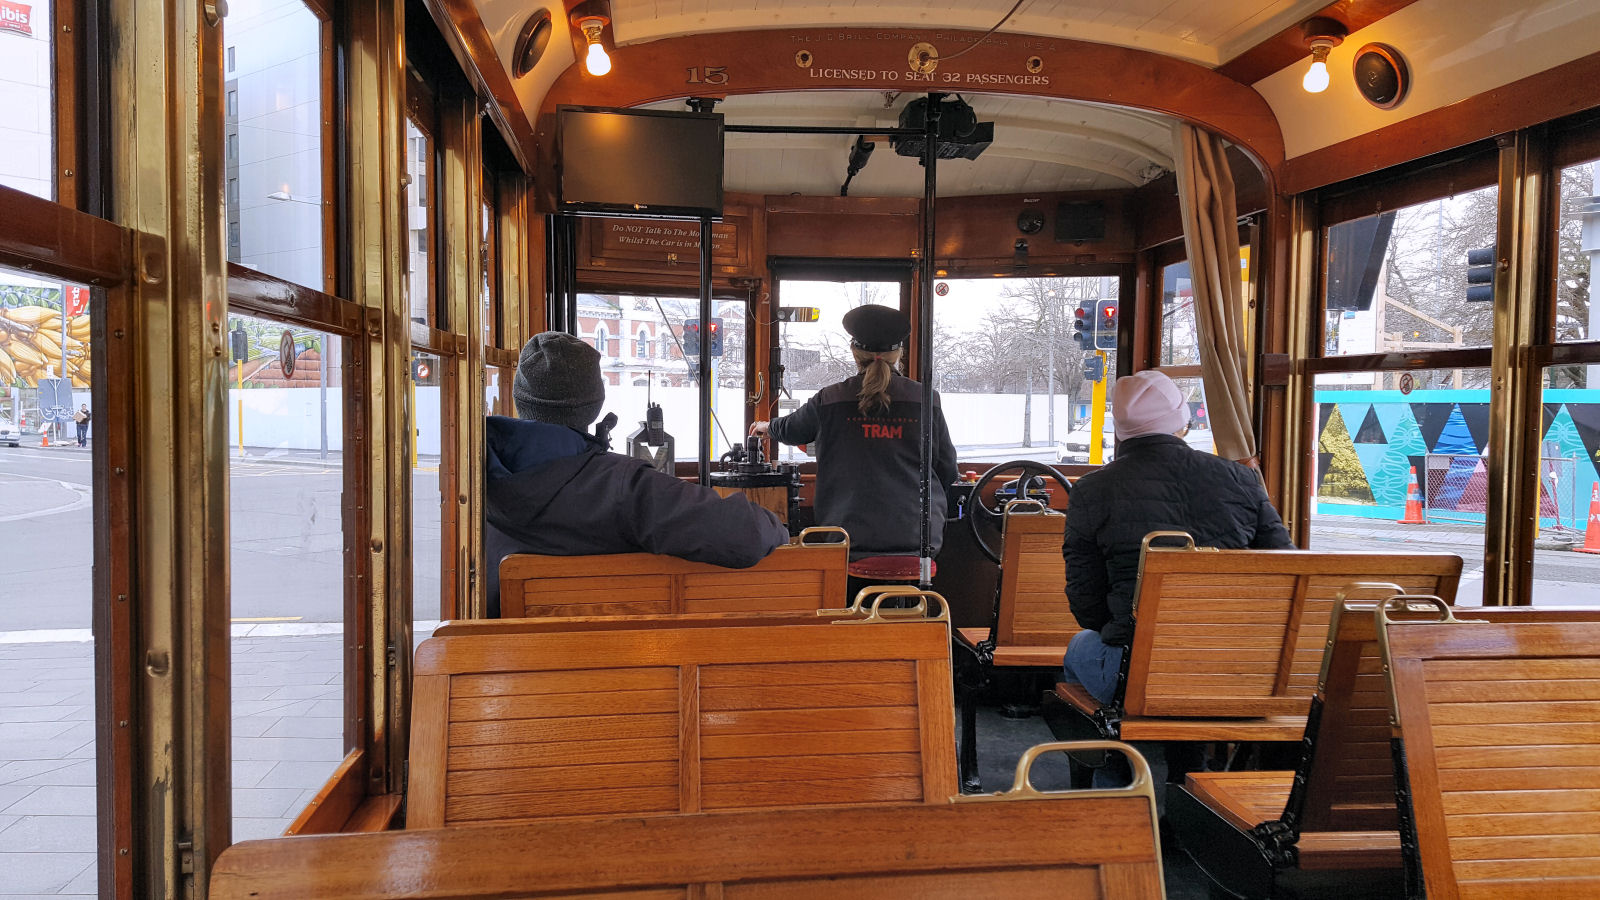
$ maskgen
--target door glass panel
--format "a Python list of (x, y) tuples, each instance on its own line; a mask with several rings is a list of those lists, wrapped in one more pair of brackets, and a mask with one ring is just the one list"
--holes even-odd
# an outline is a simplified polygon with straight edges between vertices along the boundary
[(228, 189), (229, 260), (289, 281), (319, 289), (324, 287), (323, 223), (330, 210), (323, 181), (321, 20), (300, 0), (234, 0), (229, 4), (223, 32), (227, 55), (236, 63), (226, 77), (227, 102), (223, 119), (229, 154), (225, 160)]
[[(1555, 339), (1560, 342), (1594, 340), (1600, 336), (1599, 322), (1600, 306), (1594, 303), (1594, 292), (1600, 289), (1600, 228), (1600, 191), (1596, 187), (1600, 173), (1600, 159), (1564, 168), (1560, 177), (1560, 212), (1557, 253)], [(1600, 382), (1588, 379), (1587, 386), (1600, 387)]]
[(1490, 391), (1488, 368), (1324, 374), (1316, 377), (1314, 401), (1315, 464), (1310, 542), (1311, 549), (1452, 552), (1464, 557), (1464, 570), (1455, 602), (1471, 606), (1482, 603), (1484, 527), (1488, 485), (1487, 471)]
[(232, 645), (233, 836), (236, 841), (280, 835), (329, 778), (344, 756), (344, 560), (342, 522), (342, 358), (337, 337), (259, 318), (230, 316), (229, 416), (230, 550)]
[[(91, 622), (94, 533), (92, 451), (100, 409), (80, 428), (76, 413), (91, 403), (89, 290), (0, 269), (0, 851), (0, 894), (96, 893), (96, 797), (94, 651)], [(33, 21), (46, 37), (49, 32), (42, 15)], [(61, 379), (63, 354), (69, 378)]]
[(1493, 305), (1484, 285), (1469, 284), (1469, 268), (1477, 272), (1489, 267), (1469, 266), (1470, 251), (1487, 250), (1492, 257), (1496, 232), (1498, 190), (1493, 186), (1335, 225), (1326, 232), (1325, 327), (1325, 356), (1488, 347), (1493, 339)]
[(407, 286), (411, 321), (441, 328), (435, 310), (432, 252), (434, 246), (433, 213), (431, 200), (435, 195), (433, 188), (432, 139), (409, 115), (406, 122), (407, 148), (407, 173), (410, 180), (406, 189), (407, 205), (408, 269)]
[[(1053, 463), (1090, 461), (1095, 406), (1101, 408), (1100, 438), (1103, 463), (1114, 456), (1113, 430), (1108, 402), (1115, 373), (1118, 279), (1110, 276), (1085, 277), (946, 279), (936, 282), (934, 304), (934, 380), (960, 461), (995, 462), (1021, 458)], [(1096, 353), (1094, 336), (1098, 331), (1111, 346)], [(1104, 390), (1096, 392), (1095, 374)]]
[[(615, 413), (619, 419), (613, 437), (613, 449), (625, 453), (625, 438), (643, 422), (649, 402), (662, 405), (665, 430), (674, 437), (674, 456), (681, 461), (698, 459), (699, 353), (711, 351), (710, 340), (700, 339), (698, 348), (685, 329), (698, 327), (699, 300), (690, 298), (603, 294), (578, 294), (579, 335), (600, 349), (606, 400), (602, 413)], [(745, 412), (747, 304), (741, 300), (713, 300), (714, 318), (720, 319), (721, 355), (712, 354), (713, 391), (711, 436), (713, 460), (742, 441), (746, 430)]]
[(52, 56), (51, 3), (39, 0), (28, 3), (6, 2), (7, 19), (0, 33), (4, 41), (4, 53), (0, 53), (0, 122), (0, 184), (47, 199), (55, 199), (54, 84), (54, 62)]
[(443, 561), (441, 542), (444, 495), (440, 469), (443, 437), (441, 425), (443, 375), (440, 357), (417, 349), (412, 358), (412, 408), (414, 412), (414, 427), (410, 457), (413, 461), (412, 476), (412, 551), (414, 636), (418, 641), (429, 635), (440, 620), (444, 598), (442, 577)]
[(1563, 552), (1576, 550), (1600, 551), (1600, 398), (1600, 388), (1581, 385), (1600, 385), (1600, 365), (1551, 367), (1545, 370), (1538, 470), (1539, 489), (1538, 530), (1535, 540), (1532, 602), (1536, 605), (1600, 605), (1600, 552)]

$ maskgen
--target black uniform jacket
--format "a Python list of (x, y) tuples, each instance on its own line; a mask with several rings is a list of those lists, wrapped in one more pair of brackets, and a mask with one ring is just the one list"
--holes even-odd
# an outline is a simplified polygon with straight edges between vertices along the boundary
[(1137, 579), (1141, 542), (1153, 530), (1187, 531), (1199, 546), (1224, 548), (1291, 549), (1291, 539), (1252, 469), (1191, 447), (1174, 435), (1151, 435), (1119, 442), (1112, 463), (1081, 477), (1072, 489), (1065, 528), (1066, 591), (1074, 617), (1083, 628), (1098, 631), (1104, 644), (1127, 645), (1134, 634), (1132, 605)]
[[(859, 375), (821, 390), (795, 412), (771, 423), (770, 434), (786, 444), (813, 444), (818, 463), (814, 518), (818, 524), (842, 526), (850, 535), (852, 559), (878, 555), (917, 555), (920, 551), (920, 434), (921, 384), (894, 374), (889, 389), (891, 400), (888, 412), (865, 417), (858, 409), (858, 397), (863, 376)], [(956, 478), (956, 454), (935, 393), (933, 417), (933, 478), (931, 486), (932, 548), (935, 555), (940, 549), (947, 506), (946, 489)]]
[(517, 552), (564, 556), (637, 552), (657, 553), (734, 568), (752, 567), (790, 537), (775, 515), (739, 496), (721, 498), (713, 491), (653, 469), (642, 461), (608, 452), (596, 438), (563, 426), (491, 415), (486, 426), (485, 535), (490, 616), (499, 615), (498, 566), (503, 557)]

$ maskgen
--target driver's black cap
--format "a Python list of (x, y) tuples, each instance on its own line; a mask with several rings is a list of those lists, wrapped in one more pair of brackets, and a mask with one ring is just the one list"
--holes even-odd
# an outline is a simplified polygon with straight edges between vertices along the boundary
[(842, 321), (843, 326), (852, 338), (852, 345), (867, 352), (887, 352), (901, 347), (910, 334), (911, 324), (909, 318), (899, 309), (877, 304), (867, 304), (853, 309), (845, 314)]

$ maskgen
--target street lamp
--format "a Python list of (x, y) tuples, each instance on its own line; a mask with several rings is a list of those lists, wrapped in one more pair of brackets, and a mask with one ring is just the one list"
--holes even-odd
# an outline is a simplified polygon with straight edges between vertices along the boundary
[(269, 193), (265, 198), (268, 199), (283, 202), (292, 202), (321, 207), (320, 201), (295, 197), (286, 189)]

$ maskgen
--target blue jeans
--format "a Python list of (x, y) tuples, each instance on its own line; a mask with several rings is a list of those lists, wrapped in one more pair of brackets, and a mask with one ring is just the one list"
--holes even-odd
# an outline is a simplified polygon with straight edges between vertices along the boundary
[(1097, 631), (1084, 630), (1073, 636), (1064, 655), (1063, 668), (1064, 681), (1082, 685), (1090, 695), (1103, 704), (1111, 702), (1114, 695), (1125, 647), (1103, 644)]

